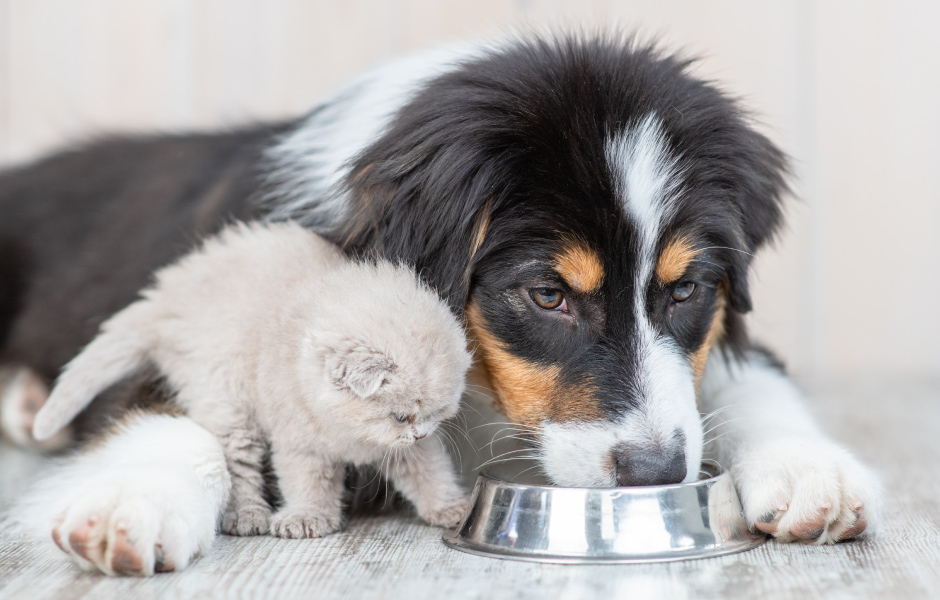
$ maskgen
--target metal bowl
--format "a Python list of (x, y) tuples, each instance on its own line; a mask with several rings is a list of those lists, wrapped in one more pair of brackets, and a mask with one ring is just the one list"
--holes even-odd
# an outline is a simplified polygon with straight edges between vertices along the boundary
[(524, 481), (503, 471), (489, 470), (480, 473), (474, 489), (468, 514), (456, 529), (444, 533), (444, 542), (452, 548), (488, 557), (555, 563), (633, 563), (671, 561), (719, 556), (751, 549), (763, 543), (767, 537), (749, 531), (730, 474), (721, 472), (714, 463), (703, 463), (707, 478), (691, 483), (657, 486), (609, 488), (565, 488)]

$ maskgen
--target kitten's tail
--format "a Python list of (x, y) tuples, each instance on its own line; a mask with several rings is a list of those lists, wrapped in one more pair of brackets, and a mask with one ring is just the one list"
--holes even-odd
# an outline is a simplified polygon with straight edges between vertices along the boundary
[(39, 441), (49, 439), (70, 422), (102, 391), (144, 367), (148, 359), (148, 332), (154, 329), (153, 305), (146, 300), (140, 300), (127, 307), (102, 324), (100, 334), (65, 366), (44, 406), (37, 413), (33, 427), (33, 437)]

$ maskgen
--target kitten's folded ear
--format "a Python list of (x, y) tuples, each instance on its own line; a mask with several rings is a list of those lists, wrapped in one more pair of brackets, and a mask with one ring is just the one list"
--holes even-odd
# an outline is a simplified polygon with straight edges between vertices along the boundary
[(348, 389), (360, 397), (365, 398), (372, 396), (386, 381), (389, 375), (395, 371), (396, 367), (390, 358), (376, 349), (363, 345), (356, 345), (344, 348), (330, 348), (326, 355), (326, 372), (332, 383), (338, 387)]

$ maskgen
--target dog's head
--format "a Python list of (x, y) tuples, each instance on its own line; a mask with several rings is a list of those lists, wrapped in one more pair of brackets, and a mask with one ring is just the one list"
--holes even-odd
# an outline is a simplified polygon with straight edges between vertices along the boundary
[(356, 158), (348, 180), (356, 204), (339, 237), (348, 249), (407, 260), (464, 316), (498, 406), (512, 421), (532, 432), (546, 473), (559, 484), (595, 486), (668, 483), (696, 479), (702, 453), (702, 428), (697, 407), (697, 387), (711, 349), (719, 345), (728, 350), (746, 342), (741, 316), (750, 309), (747, 275), (753, 253), (772, 236), (780, 223), (785, 164), (783, 154), (751, 127), (734, 102), (708, 84), (687, 75), (685, 62), (620, 39), (519, 42), (466, 63), (431, 81), (398, 112), (383, 135)]

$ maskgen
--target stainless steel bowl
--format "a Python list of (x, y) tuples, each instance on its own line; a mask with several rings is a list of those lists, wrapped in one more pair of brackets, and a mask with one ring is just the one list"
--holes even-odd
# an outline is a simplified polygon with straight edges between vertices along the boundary
[(488, 557), (555, 563), (630, 563), (671, 561), (718, 556), (751, 549), (765, 542), (766, 536), (749, 532), (730, 474), (720, 473), (716, 465), (706, 462), (702, 468), (710, 476), (693, 483), (643, 487), (603, 488), (568, 488), (525, 482), (504, 472), (489, 470), (480, 474), (472, 494), (471, 506), (463, 522), (455, 529), (444, 533), (444, 542), (452, 548)]

